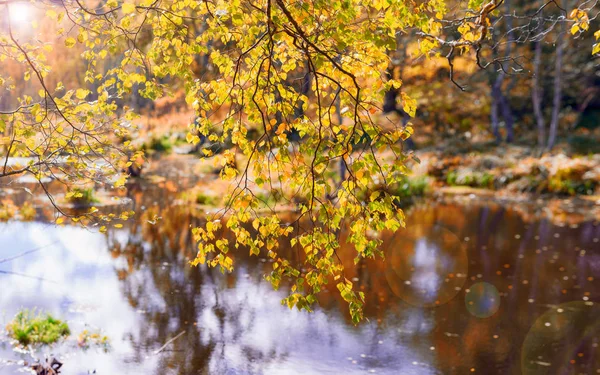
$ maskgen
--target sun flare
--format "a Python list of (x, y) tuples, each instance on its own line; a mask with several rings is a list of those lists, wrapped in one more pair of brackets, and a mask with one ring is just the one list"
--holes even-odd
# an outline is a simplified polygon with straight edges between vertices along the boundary
[(10, 5), (10, 21), (16, 24), (24, 24), (31, 20), (32, 16), (32, 10), (31, 6), (27, 3), (15, 3)]

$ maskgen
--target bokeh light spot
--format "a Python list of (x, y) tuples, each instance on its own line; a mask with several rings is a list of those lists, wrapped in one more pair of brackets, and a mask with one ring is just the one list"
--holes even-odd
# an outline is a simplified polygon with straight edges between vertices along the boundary
[(487, 318), (495, 314), (498, 310), (500, 306), (500, 294), (495, 286), (486, 282), (478, 282), (471, 286), (465, 296), (465, 303), (468, 311), (474, 316), (480, 318)]

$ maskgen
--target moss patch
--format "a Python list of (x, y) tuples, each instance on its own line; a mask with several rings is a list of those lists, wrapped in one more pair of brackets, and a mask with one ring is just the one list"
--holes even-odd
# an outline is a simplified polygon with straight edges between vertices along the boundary
[(35, 344), (51, 344), (56, 342), (63, 337), (67, 337), (70, 333), (70, 329), (66, 323), (53, 317), (49, 314), (35, 313), (34, 311), (24, 310), (17, 314), (13, 320), (8, 324), (6, 328), (10, 337), (18, 341), (20, 344), (25, 346)]

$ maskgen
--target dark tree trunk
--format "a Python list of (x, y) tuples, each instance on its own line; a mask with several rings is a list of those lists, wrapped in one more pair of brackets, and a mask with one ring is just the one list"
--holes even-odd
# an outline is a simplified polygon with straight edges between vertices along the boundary
[[(407, 54), (407, 43), (402, 43), (399, 36), (396, 37), (396, 51), (388, 51), (388, 55), (390, 58), (391, 62), (386, 70), (386, 80), (397, 79), (402, 79), (402, 67), (405, 62)], [(397, 100), (400, 90), (392, 87), (384, 94), (383, 109), (383, 113), (387, 113), (396, 112), (403, 117), (407, 114), (402, 109), (397, 107)], [(396, 71), (397, 66), (399, 68), (397, 72)]]
[[(514, 118), (509, 99), (510, 97), (510, 84), (504, 93), (502, 93), (501, 98), (502, 114), (504, 118), (506, 130), (506, 142), (511, 143), (514, 138)], [(512, 44), (514, 39), (512, 31), (513, 28), (512, 17), (507, 17), (506, 20), (507, 34), (507, 38), (505, 54), (505, 58), (510, 58), (512, 51)], [(505, 13), (510, 14), (512, 10), (510, 0), (504, 0)], [(510, 70), (511, 66), (510, 61), (504, 69)], [(503, 70), (500, 74), (505, 74)]]
[[(343, 122), (343, 117), (341, 111), (341, 96), (340, 98), (341, 93), (339, 89), (338, 90), (337, 97), (335, 106), (336, 110), (336, 114), (338, 125), (341, 125)], [(339, 169), (340, 181), (344, 181), (346, 178), (346, 165), (343, 159), (343, 157), (341, 157), (339, 161)]]
[[(302, 79), (302, 83), (299, 92), (304, 95), (308, 97), (310, 90), (311, 84), (312, 78), (311, 80), (311, 75), (309, 70), (308, 61), (306, 65), (305, 73)], [(304, 111), (303, 107), (304, 103), (302, 100), (299, 100), (296, 106), (294, 115), (297, 119), (304, 116)]]
[[(312, 82), (312, 76), (309, 69), (309, 64), (310, 63), (306, 62), (305, 73), (302, 78), (301, 85), (299, 88), (298, 92), (308, 98)], [(294, 112), (294, 118), (297, 119), (303, 117), (305, 114), (303, 106), (305, 104), (303, 100), (298, 100)], [(299, 142), (301, 139), (300, 135), (297, 129), (293, 127), (290, 131), (288, 135), (290, 141)]]
[[(398, 90), (392, 87), (384, 94), (383, 109), (383, 113), (388, 113), (397, 111), (397, 106), (396, 102), (398, 94)], [(392, 64), (386, 69), (386, 77), (388, 80), (393, 79), (393, 72), (394, 68)]]
[[(383, 107), (383, 113), (390, 113), (394, 112), (401, 116), (403, 126), (407, 125), (410, 119), (410, 117), (403, 109), (398, 107), (397, 100), (400, 90), (392, 87), (384, 94)], [(401, 44), (399, 39), (397, 39), (397, 46), (402, 45), (396, 52), (399, 56), (395, 63), (392, 57), (392, 62), (386, 70), (386, 77), (388, 80), (395, 79), (401, 79), (402, 75), (402, 69), (396, 78), (395, 69), (396, 65), (404, 63), (407, 53), (406, 51), (407, 43)], [(409, 149), (415, 149), (416, 147), (412, 138), (408, 138), (404, 143)]]
[(506, 95), (501, 94), (500, 99), (501, 99), (500, 103), (502, 108), (502, 114), (504, 118), (505, 122), (506, 132), (506, 142), (511, 143), (514, 139), (514, 120), (512, 110), (508, 99)]
[[(506, 130), (506, 142), (512, 142), (514, 137), (514, 118), (509, 99), (510, 93), (508, 89), (506, 93), (503, 92), (503, 85), (506, 74), (506, 70), (510, 69), (510, 64), (503, 65), (503, 62), (498, 62), (498, 72), (495, 80), (492, 86), (491, 101), (491, 119), (492, 131), (498, 143), (502, 142), (502, 137), (499, 130), (500, 126), (500, 113), (504, 119), (504, 123)], [(504, 53), (504, 58), (509, 59), (512, 52), (512, 44), (513, 40), (512, 31), (512, 17), (506, 17), (507, 38), (506, 47)], [(510, 15), (511, 9), (511, 4), (509, 0), (505, 0), (504, 5), (506, 10)]]

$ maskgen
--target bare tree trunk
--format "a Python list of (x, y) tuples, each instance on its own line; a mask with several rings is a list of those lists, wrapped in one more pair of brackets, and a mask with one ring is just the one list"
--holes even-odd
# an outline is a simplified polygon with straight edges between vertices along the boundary
[(535, 52), (533, 64), (532, 93), (532, 100), (534, 113), (537, 125), (537, 132), (538, 146), (542, 151), (545, 146), (546, 131), (545, 130), (545, 122), (542, 111), (542, 89), (539, 80), (541, 62), (542, 48), (541, 41), (537, 41), (535, 44)]
[[(497, 85), (500, 77), (498, 77), (492, 86), (491, 99), (491, 122), (492, 132), (496, 139), (496, 143), (501, 143), (502, 139), (499, 130), (499, 112), (500, 100), (501, 92)], [(501, 80), (500, 83), (501, 86)]]
[(550, 129), (547, 146), (548, 150), (552, 149), (555, 144), (561, 106), (562, 88), (562, 70), (564, 46), (564, 25), (561, 24), (557, 41), (554, 86), (554, 92), (552, 114)]

